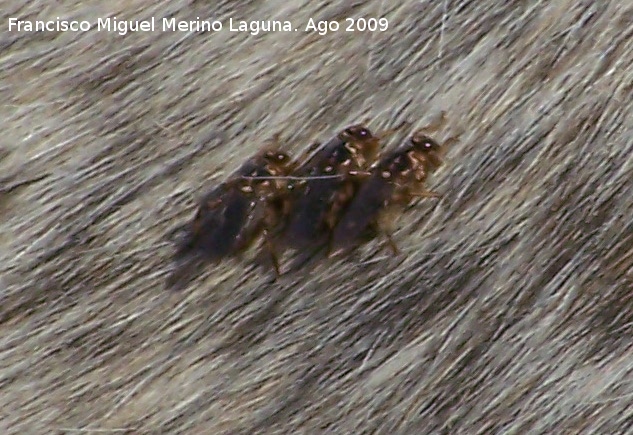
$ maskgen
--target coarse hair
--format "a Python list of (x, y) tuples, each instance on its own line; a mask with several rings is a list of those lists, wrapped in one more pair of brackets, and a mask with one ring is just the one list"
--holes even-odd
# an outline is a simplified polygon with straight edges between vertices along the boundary
[[(64, 433), (102, 431), (138, 433), (622, 433), (631, 425), (633, 334), (633, 188), (632, 29), (633, 9), (626, 1), (422, 1), (349, 3), (151, 1), (113, 2), (100, 6), (66, 0), (47, 5), (9, 0), (0, 20), (65, 18), (90, 21), (114, 15), (120, 20), (205, 19), (223, 21), (222, 32), (147, 31), (3, 32), (0, 42), (1, 131), (0, 152), (0, 326), (1, 433)], [(416, 201), (393, 220), (391, 232), (403, 255), (393, 256), (379, 237), (342, 258), (312, 260), (302, 267), (291, 267), (295, 253), (281, 256), (285, 274), (277, 279), (256, 261), (257, 246), (242, 256), (202, 265), (185, 288), (177, 292), (164, 289), (174, 249), (168, 234), (192, 218), (198, 198), (218, 184), (278, 131), (285, 150), (297, 156), (315, 141), (325, 141), (342, 128), (365, 119), (375, 132), (409, 121), (412, 131), (433, 122), (444, 111), (448, 122), (434, 136), (439, 141), (458, 135), (427, 185), (442, 197)], [(289, 20), (298, 32), (231, 32), (229, 20)], [(386, 31), (346, 31), (350, 18), (388, 18)], [(310, 18), (340, 22), (339, 30), (322, 35), (303, 29)], [(392, 147), (406, 132), (385, 144)]]

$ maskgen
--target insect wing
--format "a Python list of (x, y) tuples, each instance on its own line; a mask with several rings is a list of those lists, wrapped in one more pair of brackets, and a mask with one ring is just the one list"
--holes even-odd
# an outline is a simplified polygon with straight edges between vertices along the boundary
[(324, 167), (328, 164), (332, 157), (338, 150), (343, 149), (345, 142), (337, 137), (335, 137), (320, 146), (305, 158), (305, 160), (296, 171), (298, 175), (305, 176), (314, 175), (322, 171)]
[(364, 183), (341, 217), (333, 232), (331, 242), (331, 250), (335, 251), (340, 249), (344, 249), (358, 242), (370, 228), (371, 225), (376, 223), (380, 212), (391, 194), (393, 190), (393, 185), (376, 174)]

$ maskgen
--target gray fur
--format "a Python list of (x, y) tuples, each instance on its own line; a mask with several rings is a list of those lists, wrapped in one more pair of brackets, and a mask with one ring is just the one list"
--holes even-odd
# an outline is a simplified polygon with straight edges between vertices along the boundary
[[(525, 1), (285, 2), (112, 2), (96, 7), (88, 2), (9, 2), (2, 8), (0, 43), (0, 183), (0, 432), (5, 433), (71, 433), (94, 430), (139, 433), (622, 433), (632, 424), (633, 378), (633, 156), (633, 9), (629, 1)], [(173, 249), (166, 235), (192, 217), (196, 200), (280, 130), (289, 151), (296, 154), (316, 140), (327, 140), (339, 129), (368, 117), (373, 130), (387, 129), (409, 119), (416, 129), (432, 122), (443, 109), (449, 120), (437, 139), (462, 134), (428, 184), (444, 198), (422, 201), (398, 218), (394, 238), (407, 257), (394, 259), (377, 239), (344, 259), (314, 261), (276, 281), (249, 254), (204, 268), (186, 289), (176, 293), (163, 290)], [(138, 32), (123, 36), (97, 31), (52, 33), (7, 32), (9, 16), (30, 19), (78, 18), (92, 21), (111, 15), (124, 19), (173, 16), (182, 19), (279, 19), (303, 28), (308, 18), (342, 20), (347, 17), (387, 16), (391, 27), (383, 33), (235, 33)]]

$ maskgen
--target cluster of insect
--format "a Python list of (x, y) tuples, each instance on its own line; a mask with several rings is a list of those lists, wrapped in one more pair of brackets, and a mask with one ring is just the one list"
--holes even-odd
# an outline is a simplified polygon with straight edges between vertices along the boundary
[(330, 257), (346, 253), (378, 235), (382, 236), (395, 254), (399, 252), (389, 232), (381, 223), (381, 216), (388, 207), (408, 205), (415, 197), (431, 198), (440, 196), (424, 187), (427, 177), (442, 164), (442, 146), (427, 134), (443, 123), (444, 116), (439, 123), (416, 131), (395, 147), (381, 151), (381, 144), (401, 127), (374, 134), (363, 124), (349, 126), (324, 143), (316, 143), (297, 160), (278, 148), (279, 137), (249, 159), (223, 182), (205, 195), (177, 248), (176, 261), (193, 254), (214, 261), (241, 253), (261, 237), (276, 274), (280, 276), (279, 251), (286, 248), (298, 250), (325, 249)]

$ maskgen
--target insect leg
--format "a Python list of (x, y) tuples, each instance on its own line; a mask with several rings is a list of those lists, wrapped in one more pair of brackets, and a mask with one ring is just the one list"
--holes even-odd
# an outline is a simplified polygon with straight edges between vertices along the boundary
[(375, 220), (371, 225), (372, 230), (377, 234), (381, 236), (386, 240), (386, 244), (395, 256), (400, 256), (401, 252), (397, 246), (390, 232), (384, 228)]
[(453, 136), (452, 136), (444, 140), (442, 144), (442, 147), (449, 147), (459, 142), (460, 140), (460, 135), (458, 134)]
[(440, 198), (443, 196), (442, 195), (434, 191), (427, 190), (423, 190), (421, 191), (417, 191), (411, 192), (410, 191), (409, 196), (413, 197), (426, 198)]
[(264, 230), (264, 242), (270, 258), (276, 277), (281, 276), (280, 271), (280, 267), (278, 257), (275, 251), (274, 245), (272, 241), (268, 230)]
[(398, 183), (390, 201), (393, 204), (408, 205), (413, 198), (441, 198), (442, 196), (440, 193), (422, 188), (422, 190), (412, 190), (406, 186), (400, 185)]
[(273, 147), (270, 149), (280, 149), (280, 146), (282, 142), (281, 137), (281, 132), (277, 132), (273, 133), (273, 134), (268, 141), (268, 146)]
[(329, 233), (334, 229), (338, 222), (341, 214), (355, 193), (354, 183), (345, 183), (336, 194), (330, 209), (324, 219)]
[(387, 231), (382, 231), (383, 236), (386, 238), (388, 246), (392, 251), (394, 255), (399, 256), (401, 253), (399, 249), (393, 239), (390, 233), (386, 232)]
[(276, 198), (278, 201), (270, 201), (265, 209), (263, 235), (265, 248), (270, 258), (276, 277), (281, 276), (280, 271), (280, 266), (274, 243), (273, 241), (274, 237), (272, 234), (278, 227), (280, 223), (285, 216), (285, 210), (288, 206), (288, 201), (281, 198)]
[(439, 119), (438, 119), (431, 123), (425, 126), (418, 130), (419, 132), (424, 133), (430, 133), (438, 131), (441, 128), (446, 124), (447, 120), (445, 110), (440, 113)]

